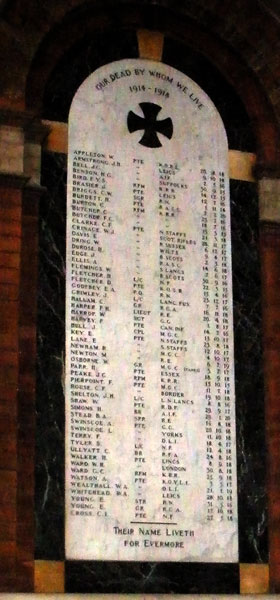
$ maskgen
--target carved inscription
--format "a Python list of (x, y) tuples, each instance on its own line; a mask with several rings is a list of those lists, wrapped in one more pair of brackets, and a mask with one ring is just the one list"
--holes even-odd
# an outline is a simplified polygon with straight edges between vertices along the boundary
[(101, 68), (85, 81), (74, 98), (69, 119), (66, 357), (66, 555), (71, 559), (237, 562), (237, 521), (233, 339), (231, 273), (230, 223), (226, 135), (218, 113), (204, 92), (190, 79), (166, 65), (143, 60), (125, 60)]

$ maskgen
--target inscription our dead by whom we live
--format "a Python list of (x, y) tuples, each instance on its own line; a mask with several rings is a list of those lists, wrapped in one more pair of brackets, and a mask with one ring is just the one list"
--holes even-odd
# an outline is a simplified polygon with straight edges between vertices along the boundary
[[(78, 132), (71, 155), (71, 234), (68, 312), (71, 324), (69, 338), (69, 395), (71, 411), (68, 423), (69, 473), (68, 519), (72, 530), (86, 528), (87, 542), (80, 551), (74, 533), (70, 535), (76, 555), (114, 558), (149, 560), (154, 556), (161, 560), (196, 559), (218, 560), (224, 551), (216, 549), (212, 537), (218, 531), (229, 540), (224, 554), (232, 561), (231, 541), (236, 519), (234, 416), (232, 400), (232, 340), (228, 202), (227, 181), (223, 163), (195, 153), (186, 158), (186, 149), (174, 160), (170, 148), (175, 148), (180, 112), (171, 110), (170, 100), (175, 89), (178, 106), (186, 96), (200, 114), (207, 102), (200, 102), (198, 93), (168, 72), (136, 67), (109, 71), (94, 81), (95, 94), (104, 93), (113, 85), (122, 86), (124, 80), (132, 78), (127, 87), (118, 135), (126, 139), (123, 150), (113, 137), (104, 145), (104, 137), (96, 137), (93, 146)], [(161, 80), (161, 87), (153, 85), (154, 77)], [(120, 104), (109, 95), (111, 107)], [(105, 98), (101, 111), (107, 114)], [(90, 522), (94, 533), (88, 532)]]

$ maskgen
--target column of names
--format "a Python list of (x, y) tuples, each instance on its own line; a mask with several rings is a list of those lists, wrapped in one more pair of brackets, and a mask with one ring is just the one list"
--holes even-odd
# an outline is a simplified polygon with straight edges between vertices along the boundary
[[(169, 67), (131, 59), (92, 75), (80, 88), (71, 110), (68, 209), (67, 340), (66, 388), (67, 406), (67, 467), (66, 471), (67, 503), (67, 556), (74, 558), (119, 560), (198, 561), (224, 562), (237, 560), (237, 527), (234, 392), (229, 200), (227, 174), (227, 144), (221, 121), (209, 99), (191, 80)], [(153, 83), (155, 77), (162, 79), (160, 88)], [(209, 143), (216, 135), (218, 142), (210, 147)], [(87, 106), (87, 119), (82, 118)]]

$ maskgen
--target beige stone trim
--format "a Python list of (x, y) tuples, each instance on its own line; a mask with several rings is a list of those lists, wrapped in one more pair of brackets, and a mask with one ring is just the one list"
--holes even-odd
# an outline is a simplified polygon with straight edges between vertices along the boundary
[(68, 127), (67, 123), (52, 121), (44, 120), (43, 124), (49, 127), (49, 134), (46, 138), (43, 144), (43, 149), (54, 152), (67, 154), (68, 150)]
[(269, 589), (269, 568), (268, 564), (244, 564), (240, 563), (240, 594), (264, 594), (268, 593)]
[(36, 185), (40, 185), (41, 169), (41, 146), (42, 140), (48, 133), (48, 129), (39, 121), (28, 122), (28, 117), (23, 114), (18, 115), (14, 115), (0, 111), (0, 172), (3, 174), (9, 174), (19, 176), (23, 176), (29, 180), (29, 184)]
[[(242, 152), (235, 150), (229, 150), (229, 174), (231, 179), (246, 181), (254, 181), (253, 170), (256, 160), (256, 155), (252, 153)], [(68, 149), (68, 127), (66, 123), (45, 120), (42, 122), (50, 128), (50, 132), (43, 145), (44, 149), (54, 152), (67, 153)]]
[(5, 173), (23, 173), (24, 163), (24, 133), (22, 128), (1, 124), (0, 127), (0, 146), (1, 150), (0, 155), (0, 171)]
[(29, 142), (25, 142), (24, 151), (24, 174), (30, 178), (30, 183), (40, 185), (41, 177), (41, 144), (31, 142), (27, 141)]
[[(36, 593), (64, 593), (65, 586), (64, 585), (64, 561), (52, 561), (36, 560), (34, 567), (34, 589)], [(25, 593), (24, 595), (25, 599), (27, 596)]]
[(255, 181), (253, 173), (253, 170), (256, 163), (256, 155), (252, 153), (247, 152), (243, 152), (236, 150), (229, 150), (229, 175), (231, 179), (243, 181), (247, 181), (251, 182)]
[(269, 222), (280, 223), (280, 179), (263, 178), (259, 180), (259, 217), (261, 221), (265, 221)]
[[(192, 594), (129, 594), (84, 594), (64, 594), (63, 597), (69, 600), (173, 600), (252, 600), (260, 600), (257, 594), (246, 595), (222, 594), (212, 594), (208, 595)], [(37, 598), (37, 600), (59, 600), (57, 594), (30, 594), (26, 593), (22, 594), (0, 594), (0, 600), (7, 600), (8, 597), (11, 600), (33, 600)], [(280, 594), (266, 595), (262, 595), (262, 600), (276, 600), (280, 599)]]
[(157, 31), (153, 31), (142, 29), (137, 31), (138, 46), (139, 54), (139, 58), (146, 59), (151, 59), (157, 61), (161, 61), (162, 59), (164, 36), (163, 34)]

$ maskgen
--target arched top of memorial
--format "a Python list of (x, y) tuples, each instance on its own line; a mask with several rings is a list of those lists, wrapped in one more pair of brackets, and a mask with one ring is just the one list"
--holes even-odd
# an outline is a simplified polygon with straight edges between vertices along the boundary
[(221, 118), (206, 94), (190, 79), (171, 67), (147, 60), (125, 60), (110, 64), (93, 73), (82, 85), (75, 96), (70, 113), (67, 198), (66, 403), (66, 489), (66, 555), (69, 559), (148, 561), (238, 562), (238, 538), (235, 449), (234, 382), (229, 188), (227, 139)]
[(126, 153), (153, 159), (184, 163), (194, 153), (196, 158), (211, 159), (222, 161), (226, 170), (228, 145), (225, 129), (219, 113), (208, 95), (191, 79), (174, 68), (159, 62), (141, 59), (126, 59), (107, 64), (94, 72), (83, 82), (74, 97), (69, 114), (69, 144), (76, 148), (80, 143), (87, 151), (113, 152), (120, 151), (120, 145), (124, 144)]

